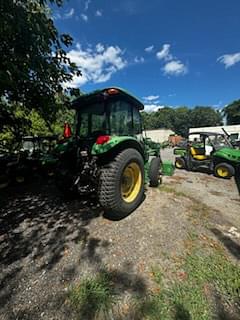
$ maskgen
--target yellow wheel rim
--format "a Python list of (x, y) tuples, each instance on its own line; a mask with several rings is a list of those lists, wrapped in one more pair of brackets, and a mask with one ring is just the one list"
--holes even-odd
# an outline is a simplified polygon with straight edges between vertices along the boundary
[(182, 163), (181, 163), (177, 161), (176, 162), (175, 164), (177, 168), (182, 168)]
[(132, 162), (124, 169), (121, 180), (121, 193), (122, 197), (125, 202), (130, 203), (134, 201), (138, 195), (141, 189), (142, 183), (142, 174), (140, 168), (138, 164), (134, 162)]
[(223, 167), (219, 167), (217, 170), (217, 174), (221, 177), (227, 177), (229, 174), (229, 170), (228, 172), (227, 168)]

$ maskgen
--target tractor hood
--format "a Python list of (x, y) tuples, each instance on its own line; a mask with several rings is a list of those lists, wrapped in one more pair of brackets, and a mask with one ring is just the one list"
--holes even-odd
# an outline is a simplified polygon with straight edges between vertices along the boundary
[(237, 162), (239, 162), (240, 164), (240, 150), (235, 149), (226, 147), (225, 147), (218, 150), (214, 153), (214, 156), (221, 157), (226, 159), (230, 161)]

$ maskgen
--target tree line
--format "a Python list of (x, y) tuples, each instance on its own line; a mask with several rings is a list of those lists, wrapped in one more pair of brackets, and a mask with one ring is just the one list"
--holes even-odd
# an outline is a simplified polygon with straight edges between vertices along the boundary
[(196, 108), (190, 109), (186, 107), (171, 108), (167, 107), (162, 108), (155, 112), (148, 113), (144, 112), (143, 115), (144, 124), (146, 129), (152, 129), (165, 128), (173, 130), (175, 133), (185, 137), (187, 136), (189, 128), (193, 127), (197, 127), (214, 126), (222, 125), (222, 116), (220, 112), (210, 107), (205, 107), (197, 106)]
[(175, 133), (185, 137), (188, 135), (189, 128), (194, 127), (199, 127), (218, 126), (223, 125), (224, 116), (226, 118), (226, 122), (228, 125), (235, 124), (240, 124), (240, 100), (237, 100), (225, 107), (222, 111), (209, 107), (197, 106), (193, 108), (183, 107), (174, 108), (166, 107), (162, 108), (155, 112), (149, 112), (151, 113), (144, 112), (142, 113), (145, 129), (155, 129), (164, 128), (173, 130)]

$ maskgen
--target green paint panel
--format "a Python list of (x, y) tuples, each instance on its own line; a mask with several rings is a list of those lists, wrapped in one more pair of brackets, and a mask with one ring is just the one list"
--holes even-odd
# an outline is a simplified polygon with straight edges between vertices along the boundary
[(166, 176), (172, 176), (174, 173), (175, 168), (172, 162), (170, 161), (163, 161), (162, 166), (162, 174)]
[(139, 142), (136, 138), (129, 136), (111, 136), (109, 141), (103, 144), (97, 144), (95, 143), (92, 148), (92, 155), (99, 155), (105, 153), (113, 148), (119, 144), (125, 141), (130, 141), (128, 140)]
[(184, 156), (187, 154), (187, 150), (183, 148), (176, 148), (175, 150), (174, 148), (174, 153), (175, 155)]
[(220, 157), (233, 162), (240, 163), (240, 150), (235, 149), (231, 148), (221, 148), (214, 153), (214, 157)]

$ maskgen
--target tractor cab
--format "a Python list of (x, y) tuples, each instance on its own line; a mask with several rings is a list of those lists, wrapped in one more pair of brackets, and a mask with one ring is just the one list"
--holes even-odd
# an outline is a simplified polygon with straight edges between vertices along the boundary
[(103, 90), (94, 92), (90, 94), (81, 96), (72, 103), (72, 107), (76, 110), (76, 129), (75, 134), (82, 144), (85, 144), (92, 148), (94, 144), (103, 145), (115, 137), (137, 137), (143, 140), (142, 137), (142, 124), (140, 112), (144, 107), (140, 101), (122, 89), (114, 88), (110, 88)]

